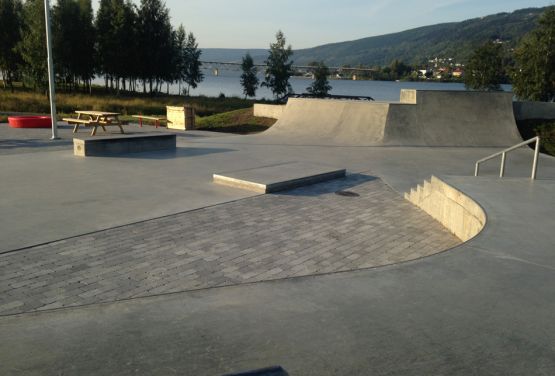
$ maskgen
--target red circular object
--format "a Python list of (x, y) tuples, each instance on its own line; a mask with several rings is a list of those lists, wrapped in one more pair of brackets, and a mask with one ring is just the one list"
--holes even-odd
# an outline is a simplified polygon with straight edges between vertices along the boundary
[(12, 117), (8, 117), (8, 122), (11, 128), (51, 128), (52, 124), (51, 117), (49, 116), (14, 116)]

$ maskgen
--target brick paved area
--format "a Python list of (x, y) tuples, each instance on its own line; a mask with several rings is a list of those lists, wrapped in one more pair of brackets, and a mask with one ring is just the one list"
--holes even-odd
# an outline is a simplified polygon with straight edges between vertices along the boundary
[[(430, 217), (403, 199), (380, 180), (353, 174), (348, 178), (294, 190), (281, 194), (260, 196), (64, 240), (0, 256), (0, 315), (4, 315), (97, 303), (188, 290), (366, 268), (394, 263), (430, 255), (456, 245), (460, 242)], [(333, 193), (345, 189), (357, 193), (359, 197), (346, 197)]]

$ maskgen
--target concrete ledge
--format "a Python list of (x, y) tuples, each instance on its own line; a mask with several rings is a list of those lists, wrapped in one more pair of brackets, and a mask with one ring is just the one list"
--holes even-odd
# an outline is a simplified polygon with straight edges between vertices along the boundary
[(212, 175), (214, 183), (245, 189), (260, 193), (269, 193), (276, 192), (313, 184), (325, 181), (343, 177), (347, 174), (345, 169), (337, 169), (331, 167), (299, 162), (288, 163), (251, 169), (222, 173)]
[(253, 111), (255, 117), (264, 117), (268, 118), (279, 119), (282, 115), (285, 109), (286, 105), (274, 105), (258, 104), (254, 104)]
[(486, 222), (486, 215), (482, 208), (473, 200), (463, 193), (434, 176), (429, 180), (405, 193), (405, 198), (426, 212), (435, 219), (441, 223), (456, 236), (463, 241), (468, 241), (482, 231)]
[(102, 156), (120, 154), (145, 152), (172, 149), (176, 149), (176, 135), (169, 133), (144, 133), (132, 135), (119, 135), (73, 138), (74, 148), (74, 155), (79, 156)]

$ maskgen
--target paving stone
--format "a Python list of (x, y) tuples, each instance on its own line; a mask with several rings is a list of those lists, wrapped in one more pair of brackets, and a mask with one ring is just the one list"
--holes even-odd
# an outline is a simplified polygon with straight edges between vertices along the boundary
[[(459, 244), (458, 240), (433, 219), (407, 202), (378, 179), (372, 180), (362, 176), (345, 178), (274, 195), (259, 196), (216, 206), (120, 227), (6, 254), (0, 256), (0, 315), (5, 315), (118, 300), (195, 289), (373, 267), (427, 256)], [(345, 189), (359, 193), (359, 197), (342, 197), (333, 193)]]

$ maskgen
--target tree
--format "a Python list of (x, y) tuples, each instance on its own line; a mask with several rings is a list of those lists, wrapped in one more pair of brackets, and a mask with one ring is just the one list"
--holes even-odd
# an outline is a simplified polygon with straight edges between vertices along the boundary
[(18, 68), (21, 64), (22, 60), (21, 55), (17, 49), (17, 47), (21, 40), (22, 14), (22, 4), (20, 0), (0, 0), (0, 69), (2, 72), (4, 86), (9, 85), (13, 93), (13, 82), (17, 74)]
[(289, 60), (293, 53), (291, 45), (286, 47), (286, 40), (282, 31), (278, 31), (276, 35), (276, 42), (271, 44), (269, 55), (265, 62), (266, 64), (265, 80), (261, 85), (267, 87), (273, 92), (275, 98), (278, 99), (282, 97), (292, 90), (289, 80), (292, 75), (292, 66), (293, 62)]
[(393, 80), (397, 80), (409, 74), (412, 70), (412, 68), (401, 61), (397, 59), (395, 59), (390, 65), (389, 67), (390, 71), (389, 73), (391, 77), (389, 77)]
[(503, 50), (501, 44), (495, 43), (490, 41), (477, 48), (474, 52), (465, 68), (465, 85), (468, 89), (487, 91), (500, 91), (504, 76)]
[(94, 14), (91, 0), (78, 0), (79, 8), (79, 18), (81, 25), (81, 42), (78, 48), (75, 52), (78, 56), (76, 60), (76, 66), (74, 74), (80, 79), (81, 79), (89, 91), (90, 93), (92, 80), (94, 76), (96, 68), (96, 56), (95, 52), (96, 34), (96, 30), (94, 26)]
[(126, 88), (126, 79), (128, 79), (130, 87), (134, 86), (136, 79), (142, 71), (141, 67), (143, 62), (139, 55), (140, 45), (139, 43), (136, 8), (129, 0), (101, 0), (96, 20), (98, 68), (105, 76), (106, 86), (110, 85), (113, 89), (115, 81), (115, 88), (119, 93), (120, 87), (120, 81), (124, 91)]
[(46, 90), (48, 83), (48, 79), (47, 56), (44, 5), (43, 0), (28, 0), (24, 3), (23, 10), (23, 24), (22, 39), (18, 48), (21, 53), (24, 64), (23, 67), (23, 72), (26, 78), (31, 82), (35, 89)]
[(328, 67), (321, 61), (314, 69), (314, 81), (311, 86), (308, 87), (307, 90), (309, 93), (318, 97), (326, 97), (332, 88), (328, 81), (329, 71)]
[(161, 0), (141, 0), (141, 5), (138, 12), (138, 27), (139, 33), (138, 37), (140, 48), (140, 54), (139, 58), (141, 62), (140, 75), (143, 81), (143, 91), (146, 91), (146, 83), (149, 83), (149, 92), (153, 94), (154, 88), (154, 83), (158, 87), (160, 82), (170, 76), (170, 72), (174, 69), (170, 64), (173, 62), (172, 55), (174, 51), (174, 35), (170, 21), (169, 11)]
[(243, 56), (241, 67), (243, 72), (240, 79), (241, 84), (243, 88), (243, 93), (245, 94), (245, 98), (248, 97), (255, 97), (257, 88), (259, 84), (259, 80), (257, 76), (257, 69), (254, 65), (253, 59), (248, 52), (244, 58)]
[(538, 101), (555, 101), (555, 5), (548, 8), (540, 18), (538, 27), (527, 35), (518, 46), (515, 52), (515, 68), (513, 72), (513, 89), (515, 93), (520, 99)]
[(186, 50), (187, 36), (184, 26), (180, 25), (174, 35), (174, 46), (175, 50), (174, 54), (175, 80), (178, 83), (179, 87), (178, 91), (181, 95), (181, 86), (182, 82), (186, 79), (187, 68), (186, 63)]
[(111, 19), (111, 36), (112, 42), (115, 47), (115, 51), (110, 51), (110, 61), (108, 65), (110, 68), (110, 74), (115, 78), (116, 84), (115, 88), (119, 94), (121, 81), (122, 90), (126, 90), (126, 80), (129, 80), (129, 87), (132, 87), (139, 73), (139, 66), (141, 62), (139, 55), (140, 46), (137, 40), (138, 36), (137, 25), (138, 21), (135, 7), (130, 0), (112, 0), (113, 6), (113, 13)]
[(114, 12), (113, 5), (111, 0), (100, 0), (99, 8), (97, 12), (95, 25), (97, 32), (96, 44), (97, 56), (97, 61), (99, 72), (105, 75), (105, 79), (106, 89), (108, 89), (108, 84), (113, 73), (113, 69), (112, 65), (113, 59), (112, 53), (116, 50), (116, 45), (113, 40), (113, 36), (115, 33), (112, 25), (111, 16)]
[(93, 13), (91, 0), (58, 0), (52, 11), (53, 46), (54, 60), (56, 67), (56, 72), (58, 76), (67, 87), (76, 87), (81, 79), (88, 87), (94, 74), (94, 56), (95, 32), (93, 24)]
[(201, 65), (200, 57), (203, 51), (199, 49), (194, 34), (190, 32), (187, 37), (187, 41), (185, 47), (184, 57), (185, 71), (185, 77), (184, 81), (188, 84), (187, 91), (188, 96), (191, 88), (196, 88), (200, 82), (202, 82), (204, 78), (204, 75), (201, 70)]

